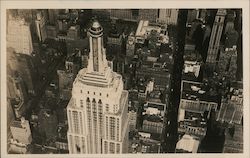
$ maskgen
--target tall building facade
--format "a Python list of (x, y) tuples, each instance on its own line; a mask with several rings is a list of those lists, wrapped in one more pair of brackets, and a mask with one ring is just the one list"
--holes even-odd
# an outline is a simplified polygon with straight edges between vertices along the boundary
[(219, 50), (221, 37), (223, 29), (224, 23), (226, 12), (226, 10), (224, 9), (218, 9), (214, 22), (210, 39), (209, 44), (207, 56), (206, 62), (210, 64), (215, 64), (218, 53)]
[(47, 20), (44, 14), (45, 14), (45, 13), (41, 11), (39, 12), (38, 12), (36, 16), (37, 16), (36, 21), (35, 19), (36, 29), (39, 41), (44, 42), (47, 37), (46, 26)]
[(108, 65), (108, 61), (106, 59), (106, 53), (103, 44), (103, 29), (97, 21), (94, 21), (88, 31), (89, 36), (90, 50), (87, 68), (84, 68), (80, 70), (73, 84), (72, 97), (67, 107), (68, 127), (69, 125), (67, 136), (68, 136), (69, 152), (72, 153), (91, 153), (95, 154), (102, 153), (127, 153), (128, 135), (128, 96), (128, 92), (123, 89), (123, 85), (122, 76), (113, 71)]

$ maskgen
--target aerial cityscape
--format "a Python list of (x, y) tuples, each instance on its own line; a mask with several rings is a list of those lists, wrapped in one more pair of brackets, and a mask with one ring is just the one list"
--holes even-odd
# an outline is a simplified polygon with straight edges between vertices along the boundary
[(172, 153), (243, 153), (243, 79), (242, 24), (242, 9), (227, 8), (207, 9), (198, 9), (8, 9), (6, 25), (7, 87), (7, 154), (85, 154)]

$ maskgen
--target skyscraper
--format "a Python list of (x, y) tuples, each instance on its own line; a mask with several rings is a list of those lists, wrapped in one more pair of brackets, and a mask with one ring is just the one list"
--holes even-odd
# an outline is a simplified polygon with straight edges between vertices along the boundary
[(94, 21), (88, 31), (90, 47), (90, 50), (87, 69), (86, 67), (80, 70), (73, 84), (72, 97), (67, 107), (68, 127), (69, 125), (67, 137), (68, 135), (69, 153), (127, 153), (128, 133), (128, 118), (127, 114), (128, 106), (127, 99), (128, 101), (128, 92), (123, 89), (123, 85), (122, 76), (113, 71), (108, 65), (108, 61), (106, 59), (106, 54), (105, 49), (103, 46), (103, 29), (98, 21)]
[(226, 10), (224, 9), (218, 9), (214, 22), (210, 39), (208, 50), (206, 62), (210, 64), (215, 64), (216, 62), (217, 55), (219, 50), (221, 37), (223, 29), (224, 22), (226, 13)]
[(46, 26), (47, 20), (44, 14), (45, 14), (45, 13), (41, 11), (37, 13), (36, 17), (37, 17), (35, 21), (36, 28), (38, 39), (39, 37), (39, 41), (44, 42), (47, 37)]

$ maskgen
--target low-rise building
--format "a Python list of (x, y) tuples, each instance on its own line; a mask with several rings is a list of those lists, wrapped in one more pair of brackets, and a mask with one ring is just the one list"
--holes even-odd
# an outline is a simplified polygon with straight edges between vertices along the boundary
[(129, 131), (135, 130), (136, 128), (137, 117), (137, 113), (135, 108), (129, 108), (128, 116), (129, 124)]
[(242, 83), (238, 83), (230, 88), (229, 94), (225, 97), (222, 98), (221, 102), (221, 106), (217, 116), (217, 121), (224, 123), (235, 124), (241, 124), (243, 116), (243, 87)]
[(56, 39), (57, 37), (58, 30), (57, 30), (56, 26), (52, 25), (47, 25), (46, 28), (47, 34), (47, 38), (52, 39)]
[(202, 66), (203, 64), (201, 55), (196, 52), (192, 51), (186, 51), (184, 57), (184, 66), (182, 74), (182, 80), (195, 81), (199, 81), (202, 79), (200, 78), (201, 74)]
[(76, 40), (80, 39), (80, 26), (78, 25), (73, 25), (75, 26), (70, 26), (67, 33), (67, 39), (70, 40)]
[(207, 88), (204, 84), (198, 82), (186, 81), (182, 81), (181, 92), (181, 98), (179, 108), (178, 117), (178, 121), (179, 125), (178, 130), (179, 133), (189, 133), (187, 134), (198, 136), (202, 138), (206, 135), (207, 127), (207, 121), (209, 118), (212, 110), (216, 111), (217, 110), (218, 102), (218, 96), (212, 90)]
[(177, 142), (176, 147), (176, 151), (174, 152), (179, 153), (197, 153), (199, 146), (200, 142), (199, 138), (186, 134)]
[(166, 108), (166, 104), (164, 104), (157, 102), (146, 102), (148, 103), (144, 104), (144, 110), (142, 114), (143, 116), (143, 122), (142, 129), (144, 132), (153, 133), (162, 134), (163, 128), (163, 119), (165, 114)]
[(225, 134), (225, 140), (223, 149), (223, 153), (243, 153), (243, 126), (241, 125), (235, 125), (234, 127), (230, 129), (226, 129)]
[(31, 143), (32, 142), (32, 138), (29, 122), (27, 119), (26, 121), (23, 117), (19, 120), (15, 120), (12, 122), (10, 127), (13, 138), (13, 140), (17, 141), (19, 143), (23, 143), (21, 144), (27, 145)]
[(71, 92), (74, 79), (74, 74), (72, 73), (67, 73), (66, 71), (62, 70), (57, 70), (57, 72), (59, 80), (59, 94), (61, 99), (64, 99), (69, 100), (71, 97)]
[(128, 37), (126, 45), (126, 56), (131, 57), (133, 57), (135, 52), (135, 38), (133, 33), (131, 33)]

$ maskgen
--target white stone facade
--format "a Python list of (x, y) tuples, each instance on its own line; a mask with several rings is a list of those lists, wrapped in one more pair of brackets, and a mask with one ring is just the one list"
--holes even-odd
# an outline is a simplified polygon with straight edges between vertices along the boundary
[(67, 109), (68, 123), (69, 127), (68, 132), (68, 136), (69, 152), (74, 154), (79, 153), (91, 153), (95, 154), (104, 153), (122, 153), (126, 152), (128, 127), (127, 106), (128, 92), (123, 89), (123, 83), (121, 75), (118, 74), (112, 71), (108, 64), (103, 46), (103, 42), (102, 35), (103, 35), (102, 28), (98, 22), (93, 22), (92, 26), (89, 30), (90, 50), (88, 63), (88, 67), (80, 70), (73, 84), (72, 97), (68, 105)]

